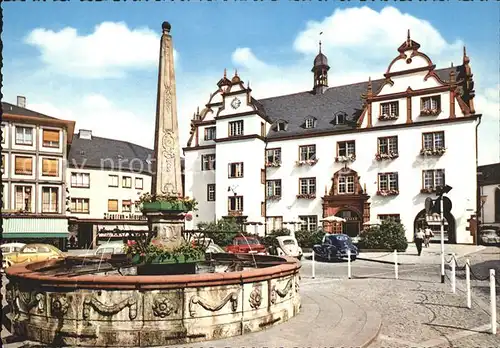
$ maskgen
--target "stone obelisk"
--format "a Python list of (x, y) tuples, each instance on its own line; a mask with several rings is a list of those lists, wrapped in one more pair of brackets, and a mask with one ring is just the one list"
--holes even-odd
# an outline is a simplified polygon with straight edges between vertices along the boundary
[[(163, 22), (160, 48), (158, 80), (157, 106), (155, 128), (155, 142), (154, 146), (155, 160), (153, 166), (153, 172), (151, 192), (156, 195), (182, 197), (181, 167), (177, 113), (175, 77), (172, 38), (170, 34), (171, 26), (168, 22)], [(146, 213), (152, 229), (157, 231), (157, 237), (165, 246), (174, 248), (182, 244), (182, 229), (184, 222), (184, 216), (177, 211), (161, 211)]]

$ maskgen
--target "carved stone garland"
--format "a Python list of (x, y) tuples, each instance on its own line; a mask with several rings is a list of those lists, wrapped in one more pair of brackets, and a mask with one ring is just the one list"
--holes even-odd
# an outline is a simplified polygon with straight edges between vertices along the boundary
[(271, 292), (271, 298), (270, 300), (272, 304), (275, 304), (277, 300), (277, 295), (278, 295), (282, 298), (284, 298), (289, 292), (292, 288), (292, 278), (290, 278), (285, 286), (282, 290), (276, 288), (276, 285), (273, 285)]
[(125, 308), (129, 308), (129, 316), (130, 320), (134, 320), (137, 316), (137, 303), (138, 301), (136, 296), (132, 296), (118, 303), (110, 305), (106, 305), (99, 301), (94, 295), (84, 298), (83, 309), (83, 320), (90, 320), (90, 309), (93, 308), (100, 314), (106, 316), (111, 316), (117, 314)]
[(45, 309), (45, 294), (37, 292), (22, 292), (16, 287), (7, 290), (6, 295), (6, 301), (10, 304), (15, 317), (18, 317), (22, 310), (28, 313), (32, 308), (37, 307), (37, 313), (40, 314), (44, 313)]
[(250, 306), (255, 309), (259, 308), (262, 303), (262, 295), (261, 284), (257, 285), (254, 285), (254, 288), (250, 294), (249, 303), (250, 301)]
[(232, 312), (236, 312), (238, 303), (238, 292), (232, 292), (227, 294), (219, 304), (214, 304), (210, 303), (206, 300), (196, 295), (192, 296), (189, 303), (189, 311), (192, 318), (196, 315), (195, 306), (197, 303), (205, 309), (213, 312), (218, 311), (224, 307), (227, 302), (231, 301), (231, 308)]

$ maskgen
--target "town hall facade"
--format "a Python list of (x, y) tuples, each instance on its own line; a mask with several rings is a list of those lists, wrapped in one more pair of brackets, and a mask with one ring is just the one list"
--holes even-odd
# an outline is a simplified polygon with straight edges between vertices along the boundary
[[(185, 194), (199, 201), (198, 209), (186, 228), (196, 228), (197, 223), (233, 216), (247, 224), (248, 232), (264, 235), (275, 229), (292, 227), (293, 223), (300, 222), (299, 228), (313, 230), (322, 227), (329, 232), (342, 232), (355, 237), (366, 223), (393, 217), (405, 225), (408, 240), (412, 240), (415, 228), (425, 222), (438, 232), (440, 223), (426, 217), (424, 203), (427, 197), (435, 198), (436, 189), (446, 184), (453, 188), (447, 195), (452, 203), (451, 209), (445, 213), (447, 237), (450, 242), (474, 243), (469, 227), (469, 220), (475, 216), (477, 197), (477, 129), (481, 116), (474, 109), (474, 85), (469, 59), (464, 48), (462, 65), (437, 70), (430, 58), (420, 51), (420, 45), (411, 39), (409, 33), (407, 39), (399, 48), (397, 56), (391, 61), (383, 78), (328, 88), (328, 59), (321, 51), (316, 56), (312, 70), (314, 82), (312, 90), (293, 94), (256, 100), (237, 74), (231, 80), (224, 74), (205, 107), (193, 116), (190, 138), (185, 149)], [(342, 223), (321, 223), (322, 218), (337, 216), (346, 220)]]

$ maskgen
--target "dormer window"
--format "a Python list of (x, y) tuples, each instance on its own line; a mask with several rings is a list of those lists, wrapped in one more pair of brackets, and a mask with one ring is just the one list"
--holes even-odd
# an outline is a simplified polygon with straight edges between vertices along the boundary
[(275, 130), (279, 132), (280, 131), (286, 131), (287, 127), (287, 123), (284, 121), (277, 121), (275, 128)]
[(333, 117), (335, 117), (333, 123), (336, 125), (341, 125), (346, 123), (346, 114), (343, 112), (339, 112)]
[(422, 97), (421, 100), (421, 116), (436, 116), (440, 114), (441, 112), (441, 100), (440, 96), (431, 96), (429, 97)]
[(305, 121), (305, 128), (308, 129), (315, 128), (316, 122), (315, 118), (307, 118)]

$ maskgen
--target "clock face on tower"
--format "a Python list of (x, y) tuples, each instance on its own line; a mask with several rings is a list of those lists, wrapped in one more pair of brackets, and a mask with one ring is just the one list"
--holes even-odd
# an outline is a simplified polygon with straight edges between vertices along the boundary
[(241, 104), (241, 101), (237, 98), (236, 97), (232, 100), (231, 105), (233, 109), (237, 109)]

